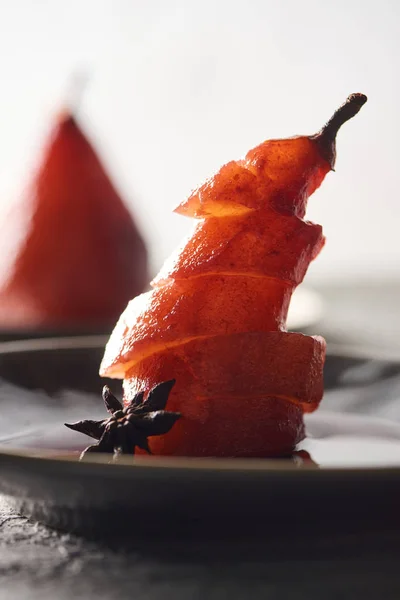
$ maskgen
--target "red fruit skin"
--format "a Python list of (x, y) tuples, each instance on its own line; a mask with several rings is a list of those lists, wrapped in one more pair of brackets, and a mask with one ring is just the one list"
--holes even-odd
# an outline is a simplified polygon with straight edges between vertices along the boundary
[[(199, 222), (189, 238), (169, 257), (152, 283), (155, 287), (170, 281), (174, 281), (213, 274), (231, 274), (274, 278), (295, 287), (302, 282), (310, 262), (318, 255), (325, 242), (321, 226), (305, 221), (294, 216), (283, 216), (270, 210), (252, 212), (240, 217), (208, 218)], [(258, 297), (253, 298), (255, 304)]]
[(103, 359), (102, 368), (108, 375), (123, 376), (124, 372), (118, 371), (120, 365), (138, 362), (149, 355), (183, 343), (191, 339), (251, 331), (276, 331), (284, 329), (291, 295), (292, 287), (280, 281), (257, 277), (218, 275), (209, 276), (170, 282), (136, 298), (126, 308), (114, 330)]
[[(216, 398), (202, 400), (207, 406), (207, 419), (203, 422), (196, 420), (180, 419), (166, 435), (149, 437), (149, 445), (154, 455), (200, 457), (259, 458), (289, 456), (305, 436), (302, 407), (285, 400), (267, 395), (263, 398)], [(145, 454), (140, 449), (138, 454)]]
[(188, 198), (176, 208), (175, 212), (187, 216), (198, 218), (213, 216), (243, 215), (252, 210), (273, 209), (284, 215), (293, 215), (303, 218), (306, 210), (307, 199), (321, 184), (325, 176), (331, 169), (330, 163), (321, 154), (321, 149), (315, 139), (305, 136), (299, 136), (293, 138), (278, 140), (268, 140), (248, 152), (244, 160), (230, 162), (223, 166), (219, 172), (194, 191)]
[(161, 381), (175, 378), (176, 382), (168, 401), (168, 410), (181, 412), (182, 417), (165, 436), (150, 438), (150, 449), (156, 454), (187, 456), (216, 456), (259, 457), (274, 456), (290, 453), (304, 436), (303, 414), (316, 409), (323, 395), (323, 368), (325, 356), (325, 342), (322, 338), (284, 332), (246, 333), (222, 335), (204, 339), (198, 338), (181, 345), (151, 355), (132, 366), (124, 376), (124, 396), (129, 399), (142, 389), (148, 390)]
[(16, 216), (22, 230), (14, 261), (7, 267), (8, 273), (0, 291), (0, 322), (2, 327), (39, 328), (74, 328), (110, 325), (116, 320), (130, 298), (142, 292), (148, 283), (147, 253), (145, 244), (131, 216), (111, 182), (93, 148), (72, 116), (63, 115), (44, 154), (43, 162), (35, 175)]
[(185, 417), (202, 420), (205, 418), (204, 406), (198, 402), (198, 398), (231, 397), (245, 398), (271, 396), (280, 397), (301, 405), (305, 411), (310, 412), (316, 409), (323, 395), (323, 370), (326, 346), (325, 341), (319, 336), (312, 337), (301, 334), (277, 331), (275, 332), (248, 332), (194, 339), (180, 345), (154, 353), (130, 366), (125, 374), (124, 385), (125, 397), (129, 399), (141, 390), (149, 390), (160, 382), (175, 378), (176, 383), (170, 395), (168, 409), (180, 411)]

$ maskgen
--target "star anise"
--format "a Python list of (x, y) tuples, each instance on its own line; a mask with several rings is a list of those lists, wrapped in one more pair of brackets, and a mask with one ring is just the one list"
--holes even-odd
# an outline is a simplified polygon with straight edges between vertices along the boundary
[(87, 420), (65, 425), (71, 429), (97, 439), (98, 443), (88, 447), (82, 452), (80, 460), (88, 453), (95, 452), (112, 453), (116, 457), (121, 454), (135, 454), (136, 447), (142, 449), (151, 454), (147, 438), (151, 436), (162, 435), (168, 432), (180, 417), (180, 413), (166, 411), (165, 409), (171, 389), (175, 383), (174, 379), (159, 384), (150, 391), (146, 400), (144, 400), (144, 392), (137, 393), (131, 401), (123, 407), (120, 401), (113, 395), (108, 387), (104, 386), (102, 395), (107, 410), (112, 416), (101, 421)]

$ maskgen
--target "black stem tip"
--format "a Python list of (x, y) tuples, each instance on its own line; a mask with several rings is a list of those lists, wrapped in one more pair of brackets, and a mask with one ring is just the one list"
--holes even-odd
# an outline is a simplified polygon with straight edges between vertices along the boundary
[(331, 118), (321, 130), (320, 135), (334, 139), (338, 131), (342, 125), (356, 115), (364, 104), (367, 102), (367, 96), (360, 93), (355, 93), (350, 95), (347, 99), (335, 112)]
[(342, 125), (357, 114), (363, 105), (367, 102), (367, 97), (363, 94), (359, 93), (355, 93), (350, 95), (347, 99), (335, 112), (331, 118), (321, 130), (320, 132), (311, 138), (318, 146), (322, 157), (327, 161), (333, 170), (336, 159), (336, 134)]

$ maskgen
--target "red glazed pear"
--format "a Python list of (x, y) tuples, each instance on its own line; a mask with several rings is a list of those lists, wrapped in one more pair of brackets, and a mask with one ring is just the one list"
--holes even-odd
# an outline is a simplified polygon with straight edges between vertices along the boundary
[(168, 455), (252, 457), (276, 456), (290, 453), (304, 436), (303, 413), (315, 411), (322, 399), (325, 343), (322, 338), (289, 333), (285, 330), (287, 309), (292, 291), (302, 280), (310, 263), (325, 243), (321, 227), (303, 220), (308, 196), (318, 187), (335, 162), (335, 135), (341, 124), (357, 113), (366, 100), (365, 96), (357, 94), (350, 97), (317, 136), (267, 141), (248, 153), (244, 161), (229, 163), (178, 207), (177, 212), (203, 218), (191, 236), (164, 266), (153, 282), (155, 289), (130, 305), (120, 319), (108, 343), (101, 368), (101, 375), (124, 379), (124, 392), (127, 402), (141, 391), (147, 393), (162, 381), (176, 380), (168, 401), (168, 409), (183, 416), (165, 436), (151, 438), (150, 446), (152, 453)]
[(61, 328), (101, 326), (114, 322), (130, 298), (142, 292), (148, 280), (146, 249), (142, 238), (126, 207), (111, 182), (94, 150), (71, 114), (65, 114), (60, 119), (44, 154), (43, 161), (14, 217), (21, 230), (20, 239), (12, 260), (7, 266), (8, 273), (0, 291), (0, 321), (2, 327), (25, 328)]

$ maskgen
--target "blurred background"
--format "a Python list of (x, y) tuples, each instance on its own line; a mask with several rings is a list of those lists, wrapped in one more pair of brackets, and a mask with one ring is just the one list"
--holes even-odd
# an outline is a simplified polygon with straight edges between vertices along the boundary
[(136, 218), (149, 248), (151, 274), (155, 274), (168, 254), (192, 228), (192, 222), (171, 212), (205, 178), (213, 174), (226, 161), (240, 157), (264, 139), (316, 132), (351, 92), (364, 92), (370, 99), (358, 117), (345, 126), (338, 136), (336, 169), (309, 201), (308, 218), (323, 225), (327, 239), (326, 247), (310, 269), (305, 282), (323, 295), (326, 331), (339, 338), (350, 329), (350, 341), (397, 345), (400, 333), (398, 306), (400, 301), (399, 170), (398, 61), (400, 4), (394, 0), (369, 1), (343, 0), (328, 3), (317, 0), (249, 0), (245, 3), (234, 0), (141, 0), (35, 0), (0, 1), (0, 72), (2, 87), (0, 98), (0, 211), (6, 211), (24, 188), (60, 108), (71, 101), (71, 79), (78, 73), (86, 74), (89, 80), (76, 110), (78, 121), (102, 158), (114, 182)]

